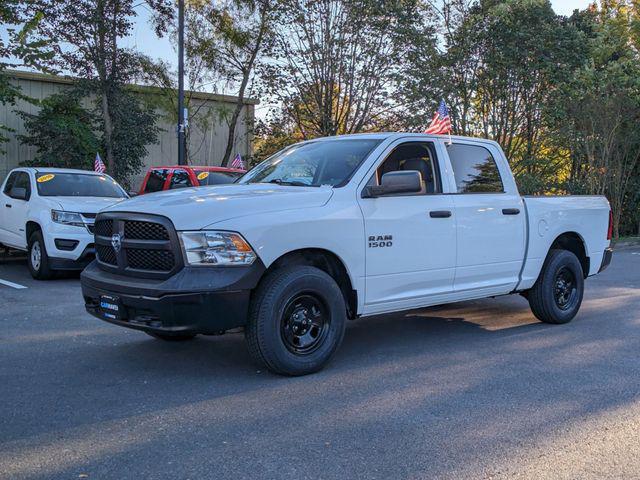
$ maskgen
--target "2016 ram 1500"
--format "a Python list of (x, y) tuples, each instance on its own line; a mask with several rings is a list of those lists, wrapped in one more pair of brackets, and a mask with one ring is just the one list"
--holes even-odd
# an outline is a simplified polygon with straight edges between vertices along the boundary
[(316, 371), (326, 364), (343, 340), (346, 319), (511, 293), (526, 295), (536, 318), (549, 323), (567, 323), (576, 315), (582, 301), (584, 279), (603, 270), (610, 262), (611, 217), (609, 204), (604, 197), (521, 197), (503, 152), (495, 142), (477, 139), (395, 133), (346, 136), (308, 141), (284, 149), (248, 172), (235, 184), (145, 195), (107, 208), (97, 215), (95, 225), (97, 260), (82, 273), (82, 288), (87, 310), (99, 318), (167, 340), (187, 340), (198, 334), (215, 334), (244, 325), (248, 347), (255, 361), (280, 374), (298, 375)]

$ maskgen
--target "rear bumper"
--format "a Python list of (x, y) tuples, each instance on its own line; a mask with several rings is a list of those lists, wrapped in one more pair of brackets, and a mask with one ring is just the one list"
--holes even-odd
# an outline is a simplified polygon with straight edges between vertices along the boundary
[[(100, 270), (96, 262), (91, 263), (81, 274), (82, 290), (87, 311), (101, 320), (125, 327), (144, 331), (168, 334), (191, 333), (214, 334), (233, 328), (245, 325), (251, 292), (256, 286), (265, 269), (263, 264), (258, 260), (250, 267), (202, 268), (186, 267), (168, 279), (164, 280), (143, 279), (114, 274)], [(117, 298), (122, 310), (117, 318), (109, 318), (100, 306), (100, 300), (103, 295)]]
[(612, 260), (613, 250), (613, 249), (609, 247), (609, 248), (605, 249), (602, 261), (598, 273), (600, 273), (604, 271), (610, 264)]

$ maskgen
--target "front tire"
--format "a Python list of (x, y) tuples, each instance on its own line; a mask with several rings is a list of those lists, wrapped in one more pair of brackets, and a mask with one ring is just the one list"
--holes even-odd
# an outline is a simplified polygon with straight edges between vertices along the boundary
[(575, 254), (566, 250), (552, 250), (545, 261), (542, 271), (538, 279), (528, 294), (528, 298), (531, 309), (535, 316), (542, 322), (553, 324), (564, 324), (569, 322), (575, 317), (579, 310), (582, 302), (584, 291), (584, 277), (581, 264)]
[(54, 276), (54, 272), (50, 268), (49, 257), (47, 253), (45, 243), (41, 231), (36, 231), (30, 236), (28, 244), (28, 257), (27, 261), (29, 270), (33, 278), (39, 280), (46, 280), (50, 279)]
[(343, 340), (346, 323), (346, 305), (341, 290), (333, 278), (320, 269), (309, 266), (292, 266), (277, 270), (268, 275), (261, 284), (252, 299), (245, 336), (251, 356), (256, 363), (278, 374), (296, 376), (317, 372), (326, 365)]

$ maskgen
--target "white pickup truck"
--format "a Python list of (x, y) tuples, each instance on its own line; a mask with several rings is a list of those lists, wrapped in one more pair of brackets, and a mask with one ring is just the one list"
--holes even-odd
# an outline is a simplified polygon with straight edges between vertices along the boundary
[(128, 198), (124, 190), (109, 176), (89, 171), (54, 168), (18, 168), (11, 171), (0, 188), (0, 245), (28, 252), (28, 267), (33, 277), (42, 280), (51, 278), (57, 270), (81, 270), (94, 259), (93, 225), (96, 214), (101, 209)]
[(568, 323), (580, 309), (585, 278), (603, 270), (610, 262), (611, 213), (604, 197), (520, 197), (504, 153), (496, 143), (479, 139), (442, 137), (419, 134), (390, 133), (347, 136), (313, 140), (288, 147), (252, 169), (235, 184), (152, 194), (126, 201), (101, 211), (95, 222), (97, 259), (82, 272), (82, 288), (87, 310), (98, 318), (169, 340), (189, 340), (197, 334), (216, 334), (242, 326), (254, 361), (277, 373), (291, 375), (307, 374), (322, 369), (341, 343), (348, 319), (518, 292), (528, 298), (534, 315), (543, 322)]

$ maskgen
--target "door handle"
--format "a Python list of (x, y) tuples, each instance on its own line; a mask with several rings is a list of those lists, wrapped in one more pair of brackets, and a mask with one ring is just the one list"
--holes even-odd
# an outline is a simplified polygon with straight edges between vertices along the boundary
[(508, 209), (503, 209), (502, 212), (505, 215), (517, 215), (520, 213), (520, 209), (516, 208), (506, 208)]
[(430, 215), (431, 218), (448, 218), (452, 216), (452, 212), (450, 211), (431, 211), (429, 215)]
[(5, 204), (5, 207), (8, 208), (12, 208), (12, 205), (10, 204)]

